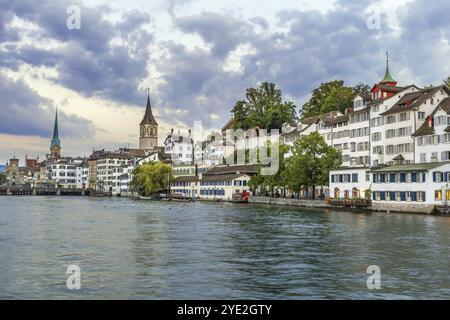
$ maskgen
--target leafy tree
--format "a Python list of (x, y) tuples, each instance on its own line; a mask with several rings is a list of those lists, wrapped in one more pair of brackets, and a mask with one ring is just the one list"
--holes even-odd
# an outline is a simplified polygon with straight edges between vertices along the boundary
[(266, 129), (281, 129), (283, 123), (294, 121), (296, 114), (296, 107), (293, 102), (283, 102), (282, 97), (282, 91), (276, 88), (276, 85), (272, 83), (264, 82), (257, 88), (249, 88), (246, 92), (246, 99), (237, 102), (232, 110), (233, 116), (233, 126), (236, 130), (239, 128), (245, 130), (258, 127)]
[(309, 101), (308, 101), (302, 106), (301, 113), (301, 117), (309, 117), (317, 115), (321, 113), (321, 108), (325, 100), (332, 91), (337, 88), (342, 88), (344, 85), (344, 81), (340, 80), (336, 80), (331, 82), (321, 83), (318, 88), (317, 88), (312, 91), (312, 95)]
[(4, 173), (0, 173), (0, 185), (6, 184), (6, 175)]
[[(279, 168), (276, 174), (272, 175), (261, 175), (261, 168), (259, 168), (257, 175), (250, 178), (249, 185), (252, 191), (258, 188), (265, 191), (269, 191), (272, 196), (274, 195), (274, 189), (278, 187), (279, 188), (283, 188), (283, 190), (287, 187), (286, 180), (286, 163), (285, 154), (289, 151), (289, 147), (283, 143), (279, 145), (279, 162), (278, 164)], [(269, 157), (272, 149), (270, 145), (269, 150)]]
[(322, 114), (332, 111), (337, 110), (344, 112), (346, 108), (351, 107), (353, 98), (354, 98), (355, 94), (352, 88), (346, 87), (340, 87), (338, 88), (334, 88), (330, 93), (325, 99), (321, 107), (320, 112)]
[(365, 94), (370, 93), (371, 87), (369, 85), (359, 82), (361, 83), (359, 83), (353, 87), (353, 90), (355, 94)]
[(156, 192), (169, 189), (169, 184), (173, 177), (173, 172), (171, 166), (167, 164), (160, 162), (154, 163), (147, 163), (140, 166), (134, 169), (133, 174), (131, 185), (134, 189), (140, 191), (146, 195), (150, 195)]
[(443, 80), (444, 83), (447, 87), (448, 88), (450, 89), (450, 76)]
[(325, 83), (321, 83), (318, 88), (313, 90), (311, 98), (302, 106), (301, 113), (301, 118), (309, 117), (325, 113), (331, 111), (337, 110), (344, 112), (346, 108), (352, 105), (352, 101), (356, 94), (361, 94), (370, 92), (370, 86), (363, 83), (359, 83), (353, 87), (348, 87), (344, 85), (344, 81), (340, 80), (335, 80)]
[(328, 146), (322, 136), (318, 132), (314, 132), (294, 142), (293, 156), (288, 159), (285, 176), (288, 187), (292, 190), (300, 192), (301, 188), (312, 188), (312, 196), (315, 200), (315, 186), (328, 185), (329, 174), (329, 170), (339, 168), (342, 163), (342, 153), (331, 146)]

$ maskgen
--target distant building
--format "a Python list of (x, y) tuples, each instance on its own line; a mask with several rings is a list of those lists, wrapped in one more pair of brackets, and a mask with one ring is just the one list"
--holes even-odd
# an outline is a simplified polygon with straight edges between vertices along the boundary
[(184, 196), (211, 200), (232, 200), (233, 194), (241, 194), (245, 191), (249, 191), (248, 183), (251, 177), (257, 174), (257, 167), (253, 165), (235, 165), (231, 166), (225, 165), (219, 165), (204, 173), (201, 173), (196, 176), (189, 175), (183, 176), (177, 176), (171, 183), (171, 192), (184, 195)]
[(87, 179), (87, 162), (85, 158), (78, 157), (76, 158), (67, 157), (65, 158), (61, 158), (48, 160), (46, 166), (46, 174), (48, 182), (53, 182), (57, 184), (61, 189), (80, 189), (86, 187)]
[(61, 145), (59, 137), (58, 117), (58, 113), (56, 110), (54, 125), (52, 140), (51, 139), (50, 153), (48, 156), (49, 159), (56, 159), (60, 158), (61, 154)]
[(167, 137), (164, 142), (164, 153), (171, 155), (172, 161), (176, 164), (193, 164), (194, 148), (194, 142), (191, 136), (191, 130), (188, 131), (188, 135), (181, 135), (179, 131), (176, 135), (172, 128), (170, 133)]

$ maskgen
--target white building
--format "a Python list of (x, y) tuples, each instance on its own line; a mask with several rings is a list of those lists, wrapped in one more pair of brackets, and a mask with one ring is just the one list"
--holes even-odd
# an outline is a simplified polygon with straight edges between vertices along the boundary
[(349, 198), (366, 198), (370, 191), (371, 185), (370, 172), (370, 168), (366, 167), (344, 167), (339, 169), (330, 171), (330, 184), (329, 182), (330, 197), (338, 199)]
[[(84, 158), (61, 158), (57, 159), (49, 160), (46, 165), (46, 171), (47, 181), (56, 183), (63, 189), (79, 189), (83, 187), (83, 171), (85, 160)], [(86, 176), (85, 182), (87, 179), (87, 172), (85, 172)]]
[(372, 170), (372, 210), (407, 212), (423, 212), (430, 213), (434, 210), (435, 206), (441, 206), (447, 203), (450, 198), (449, 181), (450, 183), (450, 162), (427, 163), (396, 165), (375, 169)]
[(415, 142), (415, 156), (416, 162), (420, 163), (444, 161), (450, 160), (450, 96), (441, 101), (433, 112), (428, 116), (426, 118), (424, 122), (413, 135)]
[(252, 176), (256, 174), (257, 168), (252, 165), (237, 165), (233, 166), (221, 165), (213, 168), (207, 172), (196, 176), (178, 176), (171, 183), (171, 192), (189, 197), (198, 198), (208, 200), (221, 200), (228, 201), (232, 200), (233, 194), (241, 194), (245, 191), (249, 191), (248, 182)]
[[(432, 113), (440, 102), (448, 96), (448, 90), (443, 86), (433, 88), (424, 90), (413, 90), (412, 92), (405, 94), (391, 107), (380, 114), (383, 120), (383, 126), (381, 126), (379, 131), (383, 135), (380, 141), (384, 148), (384, 161), (377, 164), (415, 163), (419, 160), (415, 158), (414, 141), (412, 135), (425, 121), (426, 117)], [(415, 89), (415, 87), (410, 88)]]
[(191, 136), (191, 129), (187, 136), (180, 135), (180, 133), (174, 135), (174, 130), (172, 129), (170, 134), (167, 137), (164, 142), (164, 152), (171, 155), (172, 162), (177, 163), (193, 163), (194, 147), (194, 142)]

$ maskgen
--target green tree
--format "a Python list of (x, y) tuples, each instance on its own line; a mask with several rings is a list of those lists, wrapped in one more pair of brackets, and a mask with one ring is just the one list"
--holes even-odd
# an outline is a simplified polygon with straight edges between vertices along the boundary
[(447, 87), (448, 88), (450, 89), (450, 76), (443, 80), (444, 83)]
[(0, 185), (6, 184), (6, 175), (4, 173), (0, 173)]
[[(289, 150), (289, 146), (284, 144), (280, 144), (275, 147), (279, 147), (279, 151), (278, 170), (275, 175), (261, 175), (261, 168), (258, 169), (258, 173), (250, 179), (249, 184), (250, 190), (255, 190), (259, 188), (265, 192), (269, 192), (273, 197), (275, 188), (282, 188), (285, 196), (285, 190), (287, 186), (286, 181), (286, 162), (285, 155)], [(269, 146), (269, 157), (272, 151), (272, 146)]]
[(370, 86), (363, 83), (359, 83), (353, 87), (346, 87), (343, 80), (336, 80), (325, 83), (321, 83), (318, 88), (317, 88), (312, 91), (312, 95), (309, 101), (304, 104), (300, 112), (302, 118), (310, 117), (332, 111), (337, 110), (344, 112), (346, 108), (352, 106), (352, 101), (356, 94), (370, 93)]
[(358, 94), (365, 94), (370, 93), (371, 87), (368, 85), (361, 82), (359, 83), (353, 87), (353, 92), (354, 90), (355, 95)]
[(249, 88), (246, 92), (246, 99), (237, 102), (232, 110), (233, 116), (233, 127), (236, 129), (241, 129), (245, 130), (258, 127), (266, 129), (281, 129), (283, 123), (288, 122), (292, 122), (295, 120), (296, 112), (296, 105), (292, 102), (283, 102), (281, 90), (276, 88), (276, 85), (272, 83), (264, 82), (257, 88)]
[(314, 132), (296, 141), (293, 148), (293, 155), (288, 160), (285, 176), (286, 176), (286, 183), (291, 190), (300, 192), (301, 188), (312, 188), (312, 196), (315, 200), (315, 186), (328, 185), (329, 175), (329, 170), (339, 168), (342, 163), (342, 153), (331, 146), (328, 146), (322, 136), (318, 132)]
[(353, 98), (354, 98), (355, 94), (352, 88), (346, 87), (339, 87), (333, 89), (325, 99), (321, 107), (320, 112), (322, 114), (332, 111), (337, 110), (344, 112), (346, 108), (351, 107)]
[(169, 189), (169, 184), (173, 177), (173, 173), (172, 169), (170, 165), (159, 162), (153, 163), (147, 163), (140, 166), (134, 169), (133, 174), (131, 185), (134, 189), (139, 191), (148, 196), (156, 192), (165, 190)]
[(316, 88), (312, 91), (312, 95), (310, 99), (302, 106), (301, 113), (302, 118), (318, 115), (321, 113), (321, 108), (324, 102), (327, 97), (334, 89), (338, 88), (342, 88), (344, 85), (344, 81), (340, 80), (336, 80), (320, 84), (318, 88)]

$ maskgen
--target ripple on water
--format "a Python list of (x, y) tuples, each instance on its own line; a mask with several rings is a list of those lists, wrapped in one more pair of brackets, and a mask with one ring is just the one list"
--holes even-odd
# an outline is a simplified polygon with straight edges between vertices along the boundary
[[(0, 298), (9, 299), (23, 298), (106, 299), (238, 299), (375, 299), (450, 298), (450, 280), (447, 266), (450, 266), (449, 245), (450, 218), (445, 217), (433, 217), (418, 215), (390, 215), (326, 211), (285, 207), (238, 205), (223, 203), (198, 203), (193, 204), (137, 201), (123, 198), (7, 197), (0, 198)], [(75, 292), (67, 290), (65, 286), (67, 267), (72, 264), (80, 265), (82, 275), (82, 290)], [(366, 289), (368, 265), (379, 265), (382, 273), (382, 289), (375, 292)]]

